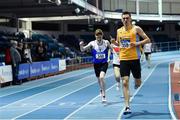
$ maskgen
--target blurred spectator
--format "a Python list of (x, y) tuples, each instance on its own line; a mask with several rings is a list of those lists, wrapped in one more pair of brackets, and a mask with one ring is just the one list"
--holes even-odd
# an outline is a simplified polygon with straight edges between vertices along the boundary
[[(22, 59), (23, 57), (23, 43), (21, 42), (19, 42), (17, 48), (17, 49), (21, 56)], [(21, 60), (21, 62), (22, 62), (22, 61)]]
[(22, 60), (23, 58), (23, 63), (32, 63), (31, 50), (28, 46), (27, 42), (26, 44), (25, 42), (23, 49), (23, 56)]
[(21, 60), (21, 56), (17, 49), (17, 41), (12, 41), (14, 40), (11, 41), (12, 45), (10, 48), (10, 53), (12, 61), (12, 65), (13, 75), (13, 83), (14, 85), (18, 85), (22, 83), (18, 80), (18, 79), (19, 63), (20, 65)]
[(11, 65), (12, 64), (11, 59), (10, 49), (10, 45), (9, 43), (5, 49), (5, 64), (7, 65)]
[(46, 56), (47, 50), (45, 46), (42, 41), (39, 41), (39, 43), (37, 47), (36, 48), (36, 52), (37, 56), (36, 60), (37, 58), (37, 61), (42, 61), (46, 60)]
[(24, 33), (20, 31), (21, 32), (16, 32), (15, 35), (17, 37), (20, 39), (24, 39), (25, 37)]
[(51, 35), (52, 39), (55, 43), (58, 43), (58, 41), (54, 35)]

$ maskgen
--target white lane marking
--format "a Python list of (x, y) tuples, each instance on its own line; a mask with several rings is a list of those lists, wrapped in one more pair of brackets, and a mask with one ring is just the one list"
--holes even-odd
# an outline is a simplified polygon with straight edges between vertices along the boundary
[(90, 77), (90, 76), (94, 76), (95, 75), (92, 75), (85, 77), (75, 81), (62, 85), (58, 87), (56, 87), (52, 89), (46, 90), (37, 94), (35, 94), (31, 96), (27, 97), (23, 99), (21, 99), (17, 101), (11, 103), (4, 106), (0, 107), (0, 110), (11, 105), (13, 105), (21, 101), (23, 101), (34, 97), (42, 94), (53, 90), (61, 88), (68, 85), (73, 84), (82, 80)]
[[(63, 119), (65, 120), (69, 119), (69, 118), (78, 112), (92, 102), (100, 96), (99, 94), (97, 97), (96, 95), (96, 97), (92, 99), (84, 105), (70, 114), (65, 118)], [(106, 91), (108, 91), (114, 87), (115, 86), (117, 85), (115, 83), (114, 85), (107, 89)], [(141, 66), (145, 67), (147, 65), (144, 64)], [(114, 74), (114, 73), (113, 72), (113, 74)]]
[[(68, 76), (68, 75), (64, 78), (59, 78), (61, 79), (57, 78), (56, 80), (44, 83), (42, 82), (43, 83), (39, 85), (39, 84), (28, 88), (26, 89), (21, 90), (17, 91), (7, 94), (0, 96), (0, 98), (6, 96), (10, 95), (21, 92), (32, 89), (33, 88), (40, 87), (41, 86), (50, 84), (58, 81), (66, 79), (70, 77), (73, 77), (81, 75), (89, 72), (94, 71), (92, 70), (90, 71), (86, 72), (88, 71), (78, 74), (74, 75), (74, 73), (72, 76)], [(49, 79), (53, 79), (51, 78), (46, 78)], [(55, 77), (57, 76), (53, 76), (51, 77)], [(22, 87), (24, 87), (23, 85)]]
[[(38, 107), (38, 108), (32, 110), (28, 112), (22, 114), (11, 119), (12, 120), (14, 120), (18, 118), (28, 114), (37, 110), (48, 105), (61, 99), (71, 94), (79, 91), (80, 90), (92, 85), (98, 82), (96, 81), (94, 82), (92, 82), (92, 83), (78, 89), (74, 91), (64, 95), (48, 103)], [(113, 74), (108, 75), (110, 76), (106, 76), (109, 77), (113, 75)], [(88, 76), (87, 76), (88, 78), (90, 77)]]
[[(136, 94), (137, 94), (140, 89), (144, 84), (150, 76), (157, 66), (162, 63), (175, 61), (176, 60), (180, 58), (175, 58), (177, 59), (173, 58), (172, 59), (168, 60), (170, 59), (166, 60), (165, 60), (158, 62), (151, 72), (144, 81), (142, 85), (140, 85), (142, 86), (138, 88), (138, 89), (131, 98), (130, 101), (131, 102)], [(125, 106), (121, 111), (119, 115), (118, 116), (117, 120), (120, 120), (121, 117), (125, 108)]]
[[(52, 76), (38, 79), (39, 80), (43, 80), (41, 79), (46, 80), (47, 80), (52, 78), (57, 79), (60, 77), (64, 76), (73, 75), (77, 73), (81, 73), (82, 70), (77, 70), (79, 71), (74, 71), (65, 73)], [(1, 92), (13, 89), (19, 87), (17, 86), (12, 86), (8, 87), (5, 87), (0, 89), (0, 93)], [(39, 83), (39, 81), (35, 80), (31, 81), (33, 82), (28, 82), (21, 85), (21, 86), (25, 86), (30, 85), (33, 83)], [(85, 73), (89, 71), (93, 71), (91, 70), (88, 69), (88, 71), (87, 69)]]
[[(74, 111), (66, 117), (65, 116), (64, 120), (70, 119), (69, 118), (78, 112), (92, 102), (100, 96), (101, 95), (99, 95), (95, 97), (85, 104), (76, 110)], [(117, 85), (115, 83), (114, 85), (107, 89), (106, 91), (108, 91)], [(102, 104), (103, 104), (103, 103), (102, 102)]]
[(168, 102), (168, 106), (171, 116), (173, 120), (177, 120), (177, 119), (173, 111), (172, 104), (172, 98), (171, 100), (172, 96), (171, 85), (171, 76), (170, 63), (169, 64), (169, 93)]
[[(146, 78), (143, 82), (141, 86), (138, 88), (130, 99), (130, 103), (132, 101), (134, 97), (139, 91), (145, 83), (147, 80), (151, 75), (157, 66), (158, 65), (160, 64), (157, 64), (152, 70), (151, 72)], [(123, 107), (123, 108), (118, 116), (117, 120), (121, 120), (120, 119), (123, 114), (125, 107)]]

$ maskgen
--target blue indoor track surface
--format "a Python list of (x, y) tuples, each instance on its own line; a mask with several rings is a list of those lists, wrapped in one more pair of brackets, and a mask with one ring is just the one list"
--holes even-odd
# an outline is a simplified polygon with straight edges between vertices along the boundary
[(109, 120), (132, 119), (165, 119), (170, 120), (175, 118), (173, 116), (174, 114), (170, 105), (169, 107), (169, 64), (174, 62), (176, 60), (180, 60), (180, 51), (172, 51), (174, 52), (153, 53), (151, 59), (151, 66), (149, 69), (146, 61), (141, 63), (142, 71), (142, 85), (138, 89), (134, 89), (134, 80), (132, 76), (130, 78), (129, 89), (130, 87), (130, 105), (132, 113), (127, 115), (122, 115), (125, 108), (124, 103), (124, 99), (121, 88), (118, 92), (116, 89), (116, 84), (115, 80), (112, 66), (109, 66), (105, 79), (106, 89), (107, 103), (102, 103), (101, 98), (99, 94), (100, 92), (97, 80), (94, 73), (93, 67), (74, 71), (47, 78), (44, 78), (24, 83), (22, 85), (3, 87), (5, 88), (0, 88), (0, 120), (13, 120), (17, 119), (28, 120), (47, 120), (45, 119), (52, 120), (92, 120), (90, 119), (97, 120)]

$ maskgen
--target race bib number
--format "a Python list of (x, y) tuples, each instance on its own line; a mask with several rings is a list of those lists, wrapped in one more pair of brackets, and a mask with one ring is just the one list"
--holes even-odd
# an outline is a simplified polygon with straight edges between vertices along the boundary
[(101, 53), (97, 53), (99, 54), (96, 54), (96, 59), (104, 59), (105, 58), (105, 54)]
[(121, 40), (120, 43), (120, 48), (129, 48), (130, 46), (130, 40), (124, 39), (126, 40)]

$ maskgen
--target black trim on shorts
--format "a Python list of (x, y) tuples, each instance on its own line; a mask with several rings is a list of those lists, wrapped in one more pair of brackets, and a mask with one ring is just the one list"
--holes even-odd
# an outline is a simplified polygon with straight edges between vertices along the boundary
[(113, 63), (113, 68), (116, 67), (120, 68), (120, 65), (114, 64)]
[(151, 54), (151, 52), (144, 52), (145, 55), (147, 55)]

